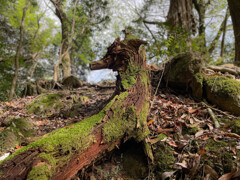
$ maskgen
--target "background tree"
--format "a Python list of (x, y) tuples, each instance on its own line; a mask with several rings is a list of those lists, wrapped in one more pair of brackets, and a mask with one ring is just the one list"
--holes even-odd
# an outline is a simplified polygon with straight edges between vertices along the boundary
[(239, 14), (240, 8), (240, 1), (236, 0), (228, 0), (229, 7), (232, 20), (234, 32), (235, 38), (235, 64), (239, 66), (240, 66), (240, 18), (239, 20), (240, 12)]
[(19, 67), (19, 59), (22, 47), (23, 41), (24, 31), (24, 27), (26, 15), (26, 13), (30, 5), (30, 0), (28, 0), (27, 3), (23, 9), (23, 13), (20, 27), (20, 37), (16, 52), (15, 58), (14, 63), (15, 61), (15, 71), (14, 76), (12, 82), (12, 84), (9, 96), (9, 101), (11, 101), (12, 100), (15, 89), (16, 84), (18, 75)]

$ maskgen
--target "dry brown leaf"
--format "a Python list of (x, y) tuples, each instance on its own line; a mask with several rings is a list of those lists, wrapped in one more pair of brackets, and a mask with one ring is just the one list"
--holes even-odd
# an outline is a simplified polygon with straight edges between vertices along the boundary
[(15, 148), (17, 150), (22, 148), (24, 146), (16, 145)]
[(190, 123), (191, 124), (195, 123), (194, 122), (193, 118), (191, 118), (189, 119)]
[(232, 151), (234, 154), (234, 155), (238, 154), (236, 152), (236, 148), (234, 147), (232, 147)]
[(173, 128), (169, 128), (161, 129), (163, 128), (158, 128), (157, 132), (160, 133), (173, 132), (176, 130)]
[(226, 133), (225, 135), (229, 137), (231, 137), (240, 138), (240, 136), (238, 134), (234, 133)]
[(202, 147), (201, 146), (197, 153), (201, 156), (204, 156), (207, 152), (207, 150)]
[(156, 120), (150, 119), (147, 124), (148, 126), (154, 122)]
[(191, 176), (194, 176), (196, 173), (200, 164), (200, 156), (197, 154), (195, 154), (193, 158), (194, 158), (192, 165), (192, 167), (190, 173)]
[(174, 147), (178, 147), (174, 141), (171, 141), (167, 142), (170, 146)]
[(161, 140), (158, 138), (154, 138), (152, 139), (147, 139), (146, 142), (151, 142), (149, 143), (154, 144), (158, 142), (159, 141)]
[(193, 113), (194, 113), (199, 109), (191, 109), (187, 111), (192, 114)]
[(231, 180), (232, 177), (236, 174), (237, 170), (233, 170), (232, 172), (222, 175), (218, 180)]
[(211, 123), (207, 123), (208, 126), (211, 132), (213, 129), (214, 129), (212, 124)]
[(210, 174), (211, 179), (213, 180), (217, 180), (218, 179), (218, 175), (216, 171), (211, 167), (205, 164), (204, 167), (204, 173), (209, 174)]
[(183, 168), (187, 169), (188, 168), (186, 164), (182, 163), (176, 163), (176, 165), (181, 166)]
[(198, 131), (195, 135), (195, 138), (202, 136), (204, 134), (204, 130), (202, 130)]
[(164, 172), (162, 175), (162, 180), (164, 180), (170, 177), (176, 172), (178, 171), (176, 169), (175, 171), (169, 172)]

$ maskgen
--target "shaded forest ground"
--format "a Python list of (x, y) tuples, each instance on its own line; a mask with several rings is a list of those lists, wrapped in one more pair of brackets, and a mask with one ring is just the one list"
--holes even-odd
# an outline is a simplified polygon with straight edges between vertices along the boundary
[[(179, 95), (169, 89), (161, 89), (157, 95), (151, 97), (150, 103), (151, 107), (148, 118), (148, 126), (150, 130), (150, 134), (146, 141), (151, 144), (154, 157), (154, 162), (146, 158), (141, 143), (131, 142), (131, 140), (123, 145), (117, 150), (95, 163), (87, 169), (83, 170), (76, 175), (75, 179), (144, 179), (158, 179), (159, 177), (166, 178), (172, 175), (176, 178), (189, 176), (198, 179), (202, 179), (207, 176), (212, 179), (216, 179), (224, 174), (229, 173), (227, 177), (239, 175), (239, 171), (234, 170), (238, 167), (240, 144), (240, 119), (203, 102), (196, 102), (188, 95)], [(98, 113), (112, 95), (115, 89), (114, 82), (104, 82), (94, 85), (85, 83), (81, 88), (70, 90), (54, 90), (39, 96), (31, 96), (10, 102), (1, 102), (0, 107), (0, 118), (1, 146), (1, 156), (14, 152), (50, 132), (56, 129), (70, 125), (94, 114)], [(16, 118), (30, 119), (34, 129), (34, 133), (25, 137), (18, 132), (21, 135), (15, 137), (15, 141), (13, 141), (14, 137), (4, 137), (2, 132), (15, 124), (9, 119)], [(61, 93), (61, 98), (54, 102), (46, 109), (38, 110), (32, 110), (30, 104), (43, 96), (47, 96), (54, 99)], [(211, 107), (220, 123), (220, 128), (216, 129), (207, 108)], [(54, 104), (58, 104), (61, 102), (60, 106), (56, 108)], [(7, 142), (13, 143), (6, 146)]]

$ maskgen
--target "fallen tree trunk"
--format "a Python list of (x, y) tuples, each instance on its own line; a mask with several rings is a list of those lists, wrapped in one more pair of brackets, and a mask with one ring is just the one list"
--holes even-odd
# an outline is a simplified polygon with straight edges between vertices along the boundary
[(13, 179), (55, 179), (62, 180), (70, 179), (82, 168), (89, 165), (103, 154), (112, 150), (128, 139), (133, 138), (137, 141), (144, 140), (149, 131), (146, 124), (149, 108), (150, 85), (149, 80), (149, 74), (146, 68), (145, 52), (141, 49), (140, 45), (147, 42), (135, 39), (121, 41), (118, 37), (109, 48), (107, 53), (102, 60), (96, 61), (91, 65), (91, 69), (109, 68), (118, 71), (117, 82), (117, 88), (115, 95), (109, 103), (105, 106), (101, 112), (87, 119), (72, 125), (52, 132), (41, 139), (19, 150), (4, 161), (0, 163), (0, 180)]

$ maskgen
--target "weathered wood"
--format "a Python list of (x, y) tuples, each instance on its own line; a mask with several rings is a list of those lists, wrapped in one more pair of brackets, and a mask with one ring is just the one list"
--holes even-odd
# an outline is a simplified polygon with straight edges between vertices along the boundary
[[(1, 175), (0, 180), (11, 179), (59, 179), (70, 179), (82, 168), (91, 164), (96, 159), (100, 157), (105, 153), (113, 150), (114, 148), (130, 138), (134, 138), (137, 142), (144, 140), (149, 131), (146, 124), (149, 107), (150, 86), (149, 79), (149, 74), (146, 68), (145, 53), (141, 48), (139, 44), (140, 40), (135, 40), (136, 43), (127, 40), (121, 41), (118, 37), (109, 48), (107, 53), (102, 60), (97, 61), (91, 64), (91, 69), (109, 68), (118, 71), (116, 96), (108, 103), (100, 113), (73, 125), (54, 131), (43, 138), (27, 146), (0, 164)], [(147, 44), (143, 40), (141, 44)]]

